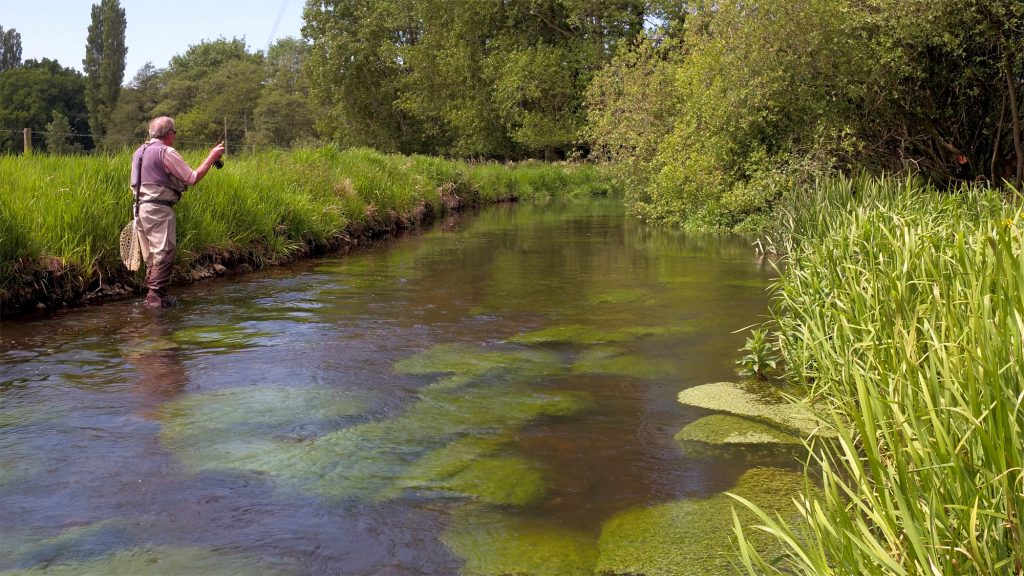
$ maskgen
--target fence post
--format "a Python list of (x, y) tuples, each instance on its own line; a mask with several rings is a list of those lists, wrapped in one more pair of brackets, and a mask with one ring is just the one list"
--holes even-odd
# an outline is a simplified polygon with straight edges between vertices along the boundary
[(31, 136), (31, 128), (23, 128), (23, 146), (25, 155), (30, 155), (32, 151)]

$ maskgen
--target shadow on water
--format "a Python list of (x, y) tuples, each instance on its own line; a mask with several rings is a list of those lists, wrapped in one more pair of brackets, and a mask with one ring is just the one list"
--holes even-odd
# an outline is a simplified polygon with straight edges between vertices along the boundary
[(602, 566), (624, 571), (603, 550), (618, 550), (610, 535), (622, 530), (621, 514), (676, 502), (701, 502), (733, 487), (754, 464), (734, 454), (683, 452), (674, 435), (709, 412), (676, 402), (680, 389), (735, 378), (733, 363), (744, 336), (732, 332), (762, 319), (772, 272), (760, 266), (742, 239), (688, 236), (632, 222), (611, 202), (499, 207), (355, 253), (182, 288), (179, 308), (150, 314), (132, 300), (0, 325), (0, 568), (28, 573), (129, 572), (141, 565), (171, 573), (183, 566), (209, 573), (380, 574), (590, 573)]

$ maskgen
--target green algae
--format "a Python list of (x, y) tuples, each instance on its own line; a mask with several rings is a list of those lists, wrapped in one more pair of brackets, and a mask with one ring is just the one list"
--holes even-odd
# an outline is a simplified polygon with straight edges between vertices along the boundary
[(526, 576), (590, 576), (597, 559), (597, 546), (592, 536), (538, 520), (524, 519), (497, 511), (471, 507), (455, 512), (450, 527), (442, 534), (442, 540), (453, 553), (464, 560), (461, 576), (521, 575)]
[(656, 379), (673, 376), (676, 372), (672, 362), (661, 360), (655, 360), (641, 356), (630, 354), (621, 349), (612, 347), (596, 347), (583, 352), (570, 369), (574, 373), (600, 374), (647, 379)]
[(73, 527), (53, 536), (42, 538), (27, 533), (17, 534), (6, 534), (0, 541), (0, 555), (12, 566), (34, 567), (32, 566), (60, 564), (70, 560), (100, 556), (109, 550), (112, 544), (127, 541), (140, 524), (139, 519), (121, 518), (113, 518), (79, 526)]
[[(744, 526), (754, 522), (756, 517), (741, 504), (726, 494), (718, 494), (709, 498), (680, 500), (651, 507), (628, 510), (612, 517), (602, 527), (595, 573), (606, 575), (656, 574), (660, 576), (729, 576), (742, 572), (735, 549), (732, 512), (734, 508)], [(743, 475), (731, 492), (753, 502), (768, 511), (780, 513), (785, 518), (791, 520), (798, 514), (791, 500), (800, 494), (805, 483), (801, 474), (770, 468), (754, 468)], [(757, 529), (746, 532), (747, 539), (768, 558), (782, 551), (777, 540)]]
[(651, 291), (644, 289), (616, 289), (598, 295), (590, 299), (590, 302), (596, 304), (631, 304), (645, 299), (651, 297)]
[(547, 492), (545, 480), (542, 473), (528, 460), (521, 457), (506, 456), (479, 459), (472, 462), (460, 472), (436, 484), (436, 488), (456, 494), (468, 496), (484, 502), (497, 505), (524, 506), (534, 504), (543, 499)]
[(551, 344), (556, 343), (585, 344), (597, 344), (621, 342), (635, 340), (643, 337), (686, 334), (694, 330), (690, 327), (684, 326), (635, 326), (609, 330), (597, 327), (578, 324), (570, 324), (551, 327), (517, 335), (510, 338), (509, 342), (525, 344)]
[(38, 575), (59, 576), (74, 576), (90, 574), (108, 576), (179, 576), (189, 574), (208, 576), (247, 576), (253, 574), (272, 576), (284, 576), (288, 572), (265, 565), (243, 555), (192, 547), (170, 547), (164, 546), (125, 550), (110, 555), (81, 562), (40, 566), (27, 569), (0, 572), (0, 576), (33, 576)]
[(558, 355), (538, 350), (487, 351), (477, 346), (457, 344), (440, 344), (416, 355), (401, 360), (395, 364), (394, 369), (401, 374), (452, 374), (431, 385), (432, 389), (452, 389), (464, 386), (486, 375), (499, 376), (503, 375), (525, 380), (558, 374), (563, 369)]
[[(281, 485), (337, 498), (354, 498), (373, 501), (394, 498), (406, 487), (453, 492), (496, 501), (517, 501), (526, 498), (518, 487), (485, 486), (485, 479), (498, 484), (505, 480), (487, 475), (488, 467), (470, 469), (471, 464), (497, 448), (510, 434), (536, 418), (567, 416), (588, 407), (590, 398), (583, 393), (542, 391), (522, 385), (470, 387), (456, 391), (433, 391), (402, 414), (384, 420), (355, 425), (308, 439), (281, 438), (280, 430), (238, 422), (240, 416), (228, 409), (224, 417), (215, 417), (222, 407), (205, 408), (203, 401), (168, 408), (167, 415), (174, 423), (162, 437), (193, 469), (236, 470), (265, 474)], [(272, 416), (277, 423), (289, 417), (301, 419), (304, 414), (290, 411)], [(433, 458), (416, 467), (415, 463), (424, 457)], [(229, 409), (233, 403), (234, 394), (227, 396)], [(467, 438), (481, 440), (475, 447)], [(435, 451), (448, 448), (448, 454)]]
[(737, 416), (722, 414), (716, 414), (701, 418), (686, 426), (676, 434), (675, 439), (680, 442), (697, 442), (715, 445), (741, 445), (766, 444), (802, 445), (801, 439), (762, 423)]
[(233, 325), (217, 325), (215, 326), (199, 326), (187, 328), (176, 331), (170, 336), (170, 340), (182, 346), (215, 350), (233, 350), (246, 348), (254, 346), (257, 340), (269, 334)]
[(679, 402), (686, 405), (729, 413), (735, 415), (766, 421), (803, 434), (820, 433), (819, 424), (808, 410), (801, 405), (781, 402), (771, 402), (735, 383), (721, 382), (701, 385), (684, 390), (677, 395)]

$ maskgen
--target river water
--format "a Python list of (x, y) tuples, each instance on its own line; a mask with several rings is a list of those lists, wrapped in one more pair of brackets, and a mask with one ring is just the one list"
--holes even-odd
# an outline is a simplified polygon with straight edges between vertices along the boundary
[[(734, 363), (745, 336), (739, 329), (764, 320), (771, 272), (743, 239), (685, 235), (628, 219), (613, 201), (568, 204), (501, 206), (447, 220), (432, 228), (344, 255), (175, 289), (183, 304), (159, 313), (146, 312), (137, 299), (0, 323), (0, 569), (44, 573), (129, 573), (141, 564), (156, 573), (239, 574), (382, 574), (587, 573), (594, 569), (598, 541), (608, 520), (627, 511), (727, 491), (752, 464), (742, 458), (685, 455), (673, 437), (683, 426), (708, 412), (679, 405), (675, 395), (688, 386), (737, 379)], [(576, 564), (558, 564), (574, 554), (584, 558)]]

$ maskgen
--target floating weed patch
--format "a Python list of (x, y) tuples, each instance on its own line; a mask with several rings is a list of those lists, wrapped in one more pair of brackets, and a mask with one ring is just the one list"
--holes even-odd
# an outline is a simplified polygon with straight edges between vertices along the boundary
[(799, 445), (803, 444), (800, 439), (770, 426), (741, 417), (729, 415), (716, 414), (701, 418), (688, 425), (675, 435), (675, 439), (680, 442), (698, 442), (716, 445), (780, 444)]
[[(210, 414), (177, 419), (185, 423), (198, 423), (196, 428), (179, 425), (163, 434), (169, 445), (183, 450), (186, 458), (195, 469), (241, 470), (266, 474), (283, 485), (338, 498), (373, 500), (394, 498), (407, 486), (458, 492), (494, 500), (514, 500), (524, 497), (513, 490), (510, 496), (500, 496), (505, 488), (484, 486), (485, 467), (466, 473), (475, 460), (486, 456), (512, 433), (532, 420), (546, 416), (567, 416), (588, 407), (590, 398), (582, 393), (541, 391), (521, 385), (502, 387), (471, 387), (456, 391), (433, 391), (403, 414), (389, 419), (344, 428), (306, 440), (290, 439), (272, 426), (251, 427), (247, 423), (231, 424), (239, 416), (213, 417), (209, 426), (196, 422)], [(287, 413), (302, 422), (304, 409)], [(446, 478), (451, 482), (465, 472), (458, 484), (441, 485)], [(419, 458), (433, 458), (416, 468)], [(447, 454), (435, 451), (454, 445)], [(482, 439), (476, 446), (468, 438)], [(487, 445), (488, 438), (494, 439), (495, 445)], [(505, 482), (503, 478), (491, 478), (495, 482)]]
[(797, 404), (781, 403), (770, 403), (736, 383), (720, 382), (701, 385), (684, 390), (678, 394), (678, 401), (685, 405), (719, 411), (741, 416), (769, 421), (785, 428), (795, 430), (805, 434), (816, 432), (821, 434), (816, 420), (805, 408)]
[(802, 441), (797, 437), (760, 422), (737, 416), (722, 414), (714, 414), (697, 420), (683, 428), (675, 437), (685, 455), (694, 458), (705, 458), (712, 457), (768, 464), (774, 463), (781, 464), (787, 459), (797, 462), (797, 457), (804, 452)]
[(395, 364), (395, 371), (401, 374), (452, 374), (434, 383), (430, 388), (439, 390), (459, 388), (486, 375), (504, 376), (522, 381), (558, 374), (563, 368), (558, 356), (548, 352), (536, 350), (488, 351), (476, 346), (457, 344), (444, 344), (435, 346), (424, 352), (401, 360)]
[[(733, 512), (734, 508), (744, 524), (752, 522), (756, 516), (726, 494), (719, 494), (709, 498), (682, 500), (647, 508), (629, 510), (612, 517), (602, 528), (599, 544), (600, 553), (594, 573), (606, 575), (656, 574), (660, 576), (682, 576), (696, 574), (711, 576), (731, 576), (741, 572), (733, 541)], [(797, 513), (791, 499), (799, 495), (804, 486), (802, 475), (772, 468), (755, 468), (744, 474), (731, 492), (758, 504), (763, 508), (792, 519)], [(767, 557), (781, 551), (781, 545), (769, 535), (753, 530), (747, 534), (748, 541)]]
[(187, 574), (200, 574), (204, 576), (237, 576), (243, 574), (258, 574), (272, 576), (284, 576), (287, 572), (264, 565), (246, 556), (192, 547), (150, 547), (122, 551), (115, 554), (81, 562), (34, 567), (29, 569), (0, 572), (1, 576), (77, 576), (87, 574), (110, 576), (179, 576)]
[(648, 379), (656, 379), (666, 377), (675, 374), (675, 369), (671, 362), (660, 360), (654, 360), (641, 356), (630, 354), (621, 349), (610, 347), (599, 347), (588, 350), (581, 354), (570, 370), (574, 373), (598, 374)]
[(690, 327), (680, 326), (629, 327), (611, 330), (585, 325), (562, 325), (543, 329), (514, 336), (509, 339), (510, 342), (529, 344), (569, 343), (574, 344), (596, 344), (622, 342), (638, 339), (643, 337), (682, 334), (692, 331)]
[(538, 521), (525, 520), (492, 510), (468, 507), (453, 516), (452, 523), (441, 538), (451, 551), (465, 561), (461, 576), (491, 576), (503, 574), (530, 576), (591, 576), (597, 557), (597, 548), (592, 536)]
[(246, 348), (253, 346), (258, 338), (269, 336), (265, 333), (251, 330), (237, 326), (203, 326), (181, 329), (171, 335), (171, 340), (183, 346), (213, 350), (234, 350)]

